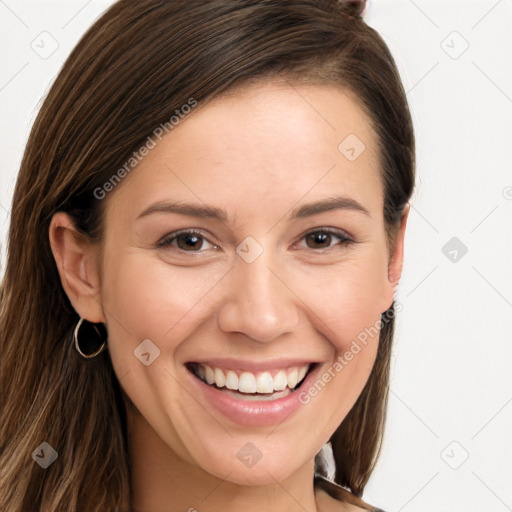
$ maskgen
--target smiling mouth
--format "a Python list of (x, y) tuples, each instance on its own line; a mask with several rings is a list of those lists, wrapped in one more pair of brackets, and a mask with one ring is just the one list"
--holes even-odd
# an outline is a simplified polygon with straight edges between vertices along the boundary
[(202, 363), (190, 362), (184, 365), (193, 375), (204, 383), (221, 391), (239, 396), (250, 396), (263, 398), (267, 397), (276, 399), (287, 395), (299, 389), (309, 374), (319, 363), (314, 363), (282, 369), (277, 369), (269, 371), (254, 372), (222, 369)]

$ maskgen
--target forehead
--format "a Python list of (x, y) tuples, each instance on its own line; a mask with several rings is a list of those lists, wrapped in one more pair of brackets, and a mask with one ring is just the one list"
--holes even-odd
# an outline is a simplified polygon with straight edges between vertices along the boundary
[(373, 203), (376, 210), (382, 207), (382, 190), (378, 167), (377, 140), (370, 121), (359, 105), (358, 99), (349, 91), (326, 85), (295, 85), (284, 83), (262, 83), (225, 94), (197, 107), (186, 117), (146, 155), (115, 193), (114, 203), (120, 201), (142, 211), (149, 200), (154, 201), (169, 199), (200, 200), (226, 207), (235, 201), (238, 210), (250, 205), (249, 198), (258, 198), (260, 210), (265, 201), (287, 203), (296, 202), (306, 195), (312, 200), (335, 192), (356, 196), (359, 200)]
[[(195, 152), (198, 158), (227, 155), (253, 162), (266, 158), (267, 166), (282, 167), (282, 159), (287, 162), (331, 156), (336, 158), (340, 150), (339, 144), (349, 135), (356, 150), (367, 149), (367, 156), (375, 150), (375, 137), (371, 122), (361, 108), (358, 98), (350, 91), (333, 86), (317, 85), (302, 86), (279, 82), (266, 82), (223, 95), (197, 108), (174, 134), (174, 154)], [(347, 152), (346, 157), (352, 156)]]

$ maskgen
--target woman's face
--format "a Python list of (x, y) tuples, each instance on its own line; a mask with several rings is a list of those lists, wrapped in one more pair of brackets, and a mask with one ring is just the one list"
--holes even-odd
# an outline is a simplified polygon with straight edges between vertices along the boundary
[[(390, 263), (383, 217), (383, 188), (378, 170), (377, 138), (353, 97), (334, 87), (273, 85), (257, 85), (197, 108), (168, 134), (106, 198), (105, 241), (102, 254), (100, 299), (109, 335), (109, 353), (121, 385), (142, 416), (162, 440), (179, 458), (212, 474), (239, 483), (262, 484), (282, 480), (313, 459), (352, 407), (369, 376), (378, 349), (378, 336), (365, 336), (391, 304), (396, 280), (389, 271), (400, 267), (401, 254)], [(222, 386), (224, 377), (232, 388), (243, 381), (244, 399), (202, 381), (192, 371), (201, 362), (204, 375)], [(261, 391), (270, 384), (284, 397), (275, 402), (250, 393), (255, 383)], [(301, 387), (291, 393), (295, 376), (310, 363), (317, 363)]]

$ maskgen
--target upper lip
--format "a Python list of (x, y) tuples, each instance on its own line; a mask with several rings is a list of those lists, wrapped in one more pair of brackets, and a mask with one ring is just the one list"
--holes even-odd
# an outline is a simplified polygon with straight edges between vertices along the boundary
[(190, 361), (189, 364), (193, 363), (207, 365), (211, 367), (217, 367), (221, 369), (232, 370), (238, 370), (252, 372), (259, 372), (280, 369), (285, 369), (291, 367), (297, 366), (299, 367), (310, 364), (315, 364), (319, 362), (312, 359), (292, 359), (288, 358), (270, 359), (263, 361), (251, 361), (239, 359), (227, 358), (204, 358), (193, 361)]

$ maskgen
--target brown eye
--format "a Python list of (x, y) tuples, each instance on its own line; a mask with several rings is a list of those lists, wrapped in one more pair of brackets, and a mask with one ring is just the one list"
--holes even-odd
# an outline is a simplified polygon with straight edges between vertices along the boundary
[(203, 242), (203, 238), (197, 234), (191, 233), (183, 233), (176, 236), (177, 244), (178, 248), (187, 251), (191, 249), (195, 251), (201, 249)]
[(307, 243), (308, 247), (315, 249), (316, 248), (325, 248), (330, 246), (331, 240), (332, 238), (330, 234), (322, 231), (316, 231), (318, 232), (311, 233), (306, 236)]
[(337, 230), (325, 229), (317, 229), (316, 231), (312, 231), (303, 237), (306, 241), (307, 248), (314, 249), (334, 249), (335, 246), (347, 246), (354, 243), (345, 233)]
[(210, 242), (202, 233), (188, 230), (190, 231), (183, 231), (166, 235), (157, 245), (160, 248), (167, 250), (178, 252), (190, 252), (202, 253), (209, 249), (218, 249), (218, 246)]

